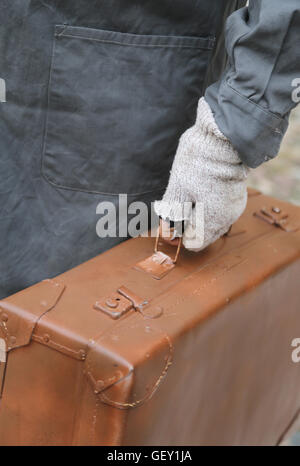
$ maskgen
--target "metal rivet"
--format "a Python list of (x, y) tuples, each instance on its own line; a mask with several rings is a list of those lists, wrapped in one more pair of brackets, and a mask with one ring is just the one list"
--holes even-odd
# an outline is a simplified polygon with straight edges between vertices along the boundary
[(272, 211), (275, 213), (281, 213), (281, 209), (278, 207), (272, 207)]
[(47, 334), (46, 333), (43, 337), (43, 339), (46, 343), (50, 341), (50, 336)]
[(84, 360), (85, 360), (86, 356), (86, 354), (84, 350), (80, 350), (79, 353), (81, 359)]
[(7, 322), (8, 320), (8, 315), (4, 313), (4, 314), (1, 315), (1, 317), (2, 321)]
[(47, 307), (47, 302), (45, 301), (41, 301), (40, 304), (45, 307), (46, 305)]

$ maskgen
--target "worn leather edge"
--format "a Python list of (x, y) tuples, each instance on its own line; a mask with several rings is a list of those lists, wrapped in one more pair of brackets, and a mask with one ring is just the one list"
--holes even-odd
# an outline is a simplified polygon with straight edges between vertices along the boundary
[(300, 427), (300, 407), (299, 407), (292, 419), (284, 431), (281, 435), (277, 442), (277, 445), (282, 446), (287, 445), (288, 440), (293, 434), (294, 433), (298, 431)]
[[(172, 363), (173, 351), (173, 345), (168, 335), (163, 332), (155, 325), (136, 311), (122, 321), (112, 329), (95, 340), (91, 339), (85, 363), (85, 371), (94, 391), (104, 403), (120, 409), (133, 408), (139, 406), (152, 397), (164, 379)], [(126, 401), (121, 385), (128, 378), (132, 379), (130, 385), (133, 389), (128, 391)], [(143, 387), (135, 387), (136, 379), (143, 379)], [(135, 336), (134, 342), (132, 338), (133, 331)], [(146, 366), (147, 370), (143, 371)]]
[[(65, 285), (55, 280), (47, 279), (34, 286), (34, 292), (32, 287), (25, 290), (17, 294), (11, 299), (9, 298), (0, 302), (0, 336), (5, 340), (6, 346), (6, 351), (28, 345), (30, 342), (36, 325), (41, 317), (55, 307), (62, 295), (65, 289)], [(37, 297), (36, 301), (31, 300), (33, 291)]]

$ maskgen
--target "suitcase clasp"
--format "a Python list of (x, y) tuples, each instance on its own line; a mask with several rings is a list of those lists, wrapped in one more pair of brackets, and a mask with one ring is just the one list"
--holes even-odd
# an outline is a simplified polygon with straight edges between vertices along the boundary
[(124, 286), (121, 286), (116, 292), (112, 293), (109, 297), (103, 298), (94, 304), (94, 308), (101, 311), (105, 313), (115, 320), (119, 318), (130, 310), (134, 309), (142, 312), (143, 307), (149, 303), (141, 298)]
[(254, 217), (255, 216), (268, 223), (275, 226), (280, 228), (286, 232), (292, 232), (297, 230), (295, 229), (289, 225), (288, 220), (288, 214), (283, 212), (281, 208), (272, 206), (274, 207), (264, 207), (262, 208), (258, 211), (254, 213)]

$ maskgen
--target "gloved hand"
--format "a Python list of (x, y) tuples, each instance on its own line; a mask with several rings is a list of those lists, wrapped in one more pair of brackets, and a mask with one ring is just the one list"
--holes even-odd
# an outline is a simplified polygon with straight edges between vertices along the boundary
[[(210, 108), (205, 99), (201, 98), (198, 105), (196, 123), (181, 136), (171, 171), (168, 185), (162, 200), (155, 202), (154, 207), (155, 211), (162, 219), (176, 221), (185, 220), (185, 227), (183, 235), (183, 244), (188, 250), (200, 251), (226, 233), (243, 212), (245, 208), (247, 200), (246, 179), (249, 169), (240, 159), (237, 152), (233, 147), (231, 143), (219, 130)], [(202, 210), (202, 224), (199, 224), (199, 211), (201, 216)], [(190, 202), (187, 209), (183, 208), (185, 202)]]

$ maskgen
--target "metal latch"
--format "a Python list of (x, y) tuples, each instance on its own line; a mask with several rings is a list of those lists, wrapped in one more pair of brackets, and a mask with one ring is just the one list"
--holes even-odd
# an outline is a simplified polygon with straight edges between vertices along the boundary
[(254, 217), (255, 216), (261, 219), (270, 224), (280, 228), (286, 232), (292, 232), (297, 230), (288, 224), (288, 214), (283, 212), (282, 211), (279, 207), (263, 207), (258, 211), (254, 213)]
[(121, 286), (116, 292), (112, 293), (109, 297), (101, 299), (94, 304), (94, 309), (99, 310), (105, 313), (114, 319), (117, 319), (129, 311), (133, 309), (138, 312), (142, 314), (144, 318), (151, 319), (155, 319), (161, 316), (163, 312), (163, 308), (159, 305), (149, 305), (148, 301), (141, 298), (124, 286)]
[(133, 309), (142, 311), (143, 306), (149, 303), (142, 299), (123, 285), (117, 291), (113, 293), (109, 296), (100, 300), (95, 303), (94, 308), (108, 314), (111, 318), (115, 319), (119, 318), (130, 310)]

